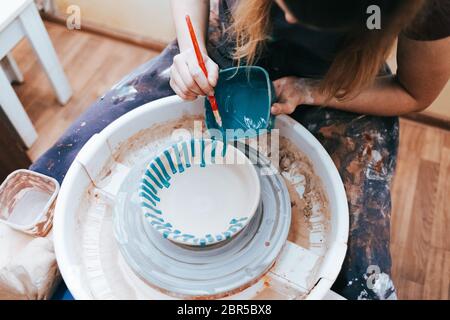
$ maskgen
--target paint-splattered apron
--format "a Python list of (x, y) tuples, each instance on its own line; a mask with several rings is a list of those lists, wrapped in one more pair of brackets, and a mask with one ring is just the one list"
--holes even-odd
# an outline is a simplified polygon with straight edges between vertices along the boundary
[[(398, 119), (394, 117), (379, 117), (367, 116), (311, 106), (299, 106), (292, 116), (315, 135), (332, 157), (340, 173), (346, 189), (350, 213), (350, 232), (347, 255), (341, 272), (333, 287), (335, 291), (349, 299), (395, 299), (395, 290), (390, 278), (391, 262), (389, 249), (391, 208), (390, 185), (395, 166), (398, 142)], [(150, 101), (175, 94), (169, 86), (168, 68), (171, 66), (173, 58), (179, 51), (176, 43), (172, 43), (157, 57), (149, 61), (128, 75), (89, 108), (63, 135), (55, 145), (51, 148), (32, 165), (31, 169), (53, 177), (61, 183), (75, 156), (92, 135), (99, 132), (116, 119), (129, 111)], [(223, 15), (223, 4), (220, 0), (211, 10), (208, 50), (211, 57), (222, 67), (230, 66), (230, 42), (223, 33), (228, 23)], [(293, 75), (291, 66), (299, 63), (298, 59), (287, 57), (288, 53), (280, 51), (275, 55), (269, 55), (262, 65), (268, 70), (273, 80), (284, 75), (307, 76), (308, 70), (297, 70)]]

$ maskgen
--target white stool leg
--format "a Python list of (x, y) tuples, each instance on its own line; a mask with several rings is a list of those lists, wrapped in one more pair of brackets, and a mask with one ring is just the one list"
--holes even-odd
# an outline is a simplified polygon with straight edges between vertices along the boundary
[(3, 110), (22, 139), (28, 148), (32, 145), (37, 138), (37, 134), (33, 126), (22, 105), (14, 91), (12, 87), (6, 74), (0, 66), (0, 105)]
[(11, 53), (8, 53), (0, 62), (0, 68), (1, 66), (7, 75), (10, 82), (13, 82), (22, 83), (24, 80), (23, 76), (14, 59)]
[(19, 17), (26, 35), (29, 40), (45, 71), (56, 93), (58, 100), (61, 104), (65, 104), (70, 98), (72, 94), (71, 88), (56, 54), (44, 25), (40, 17), (34, 2), (32, 2), (21, 14)]

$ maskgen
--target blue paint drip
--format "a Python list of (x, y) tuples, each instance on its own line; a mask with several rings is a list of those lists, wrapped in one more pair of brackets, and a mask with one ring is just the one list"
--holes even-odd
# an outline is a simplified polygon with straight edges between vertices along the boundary
[(167, 188), (171, 185), (167, 182), (167, 181), (162, 175), (154, 163), (151, 163), (150, 166), (153, 170), (159, 179), (162, 184)]
[(222, 157), (225, 157), (226, 156), (227, 148), (227, 142), (225, 141), (224, 140), (222, 152)]
[[(164, 224), (164, 219), (158, 217), (151, 213), (147, 212), (144, 217), (152, 218), (151, 223), (158, 230), (164, 230), (162, 235), (166, 238), (172, 235), (173, 238), (181, 238), (186, 242), (190, 242), (204, 246), (208, 243), (225, 239), (229, 239), (238, 229), (243, 227), (242, 221), (248, 219), (248, 217), (234, 218), (230, 221), (230, 225), (227, 231), (213, 236), (209, 233), (203, 238), (198, 238), (193, 235), (183, 233), (179, 230), (172, 230), (172, 226), (169, 222)], [(178, 172), (184, 172), (183, 162), (180, 160), (183, 155), (186, 161), (186, 168), (192, 167), (191, 160), (196, 154), (195, 149), (196, 143), (200, 142), (201, 163), (200, 167), (206, 167), (205, 154), (205, 139), (199, 140), (191, 139), (191, 158), (189, 157), (188, 148), (188, 142), (181, 143), (182, 151), (180, 151), (176, 143), (172, 146), (175, 153), (176, 163), (174, 162), (169, 150), (163, 151), (173, 174), (177, 173), (175, 163), (178, 167)], [(160, 157), (156, 157), (155, 160), (157, 166), (153, 163), (149, 164), (157, 178), (147, 169), (145, 175), (159, 188), (171, 186), (167, 181), (171, 178), (167, 171), (165, 166)], [(157, 190), (153, 184), (146, 179), (142, 179), (141, 192), (139, 195), (151, 203), (142, 202), (142, 206), (147, 208), (156, 214), (161, 215), (161, 211), (151, 205), (157, 206), (155, 201), (160, 201), (160, 198), (156, 196)], [(211, 148), (211, 161), (215, 164), (217, 153), (217, 140), (213, 136)], [(227, 143), (223, 142), (222, 156), (226, 156), (227, 147)]]
[(170, 181), (171, 178), (167, 172), (165, 167), (160, 158), (161, 157), (157, 157), (156, 160), (156, 162), (161, 170), (164, 176), (167, 181)]
[(155, 194), (157, 194), (157, 189), (155, 188), (154, 187), (152, 184), (145, 179), (142, 179), (141, 182), (146, 186)]
[(205, 167), (206, 163), (205, 165), (205, 157), (204, 153), (205, 149), (205, 142), (203, 138), (201, 141), (201, 161), (200, 165), (201, 167)]
[(191, 139), (191, 150), (192, 158), (196, 157), (195, 156), (195, 140), (193, 139)]
[(145, 175), (151, 179), (156, 185), (157, 186), (161, 189), (163, 188), (163, 185), (151, 174), (149, 170), (146, 170)]
[(215, 160), (216, 154), (217, 142), (214, 137), (212, 141), (211, 157), (211, 161), (214, 165), (216, 163)]
[(148, 201), (155, 206), (156, 206), (156, 204), (155, 200), (158, 201), (160, 201), (155, 199), (154, 199), (146, 193), (145, 192), (141, 192), (139, 195), (144, 198), (148, 200)]
[(164, 152), (164, 156), (165, 155), (173, 174), (177, 173), (175, 166), (173, 162), (170, 154), (169, 151), (165, 150)]
[(140, 195), (142, 197), (149, 201), (153, 206), (156, 206), (156, 203), (150, 196), (143, 192), (141, 192)]
[(234, 218), (228, 223), (231, 224), (238, 224), (238, 223), (243, 221), (249, 218), (247, 217), (243, 217), (238, 219)]
[(175, 152), (176, 161), (177, 161), (178, 170), (180, 173), (184, 172), (184, 170), (181, 160), (179, 152), (178, 147), (175, 143), (173, 146), (173, 148)]
[(151, 196), (154, 200), (160, 202), (160, 198), (157, 196), (150, 190), (145, 186), (143, 185), (141, 185), (141, 189), (147, 194)]
[(187, 144), (188, 143), (184, 142), (182, 143), (182, 147), (186, 163), (186, 168), (187, 168), (191, 167), (190, 160), (189, 161), (189, 156)]
[(146, 213), (145, 216), (146, 217), (151, 217), (151, 218), (163, 223), (164, 223), (164, 220), (161, 218), (154, 215), (150, 213)]
[[(150, 209), (155, 213), (160, 215), (163, 213), (158, 209), (157, 209), (149, 204), (144, 202), (143, 201), (142, 206), (143, 206)], [(160, 218), (158, 218), (158, 221), (164, 222), (164, 220)]]

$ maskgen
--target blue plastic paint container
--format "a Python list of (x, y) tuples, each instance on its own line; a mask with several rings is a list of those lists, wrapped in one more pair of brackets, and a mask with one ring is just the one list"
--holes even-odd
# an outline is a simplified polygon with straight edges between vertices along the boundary
[(205, 98), (205, 115), (206, 125), (209, 130), (213, 129), (220, 130), (226, 135), (226, 140), (235, 140), (255, 136), (262, 132), (272, 129), (274, 125), (274, 117), (270, 112), (271, 106), (276, 100), (275, 91), (272, 83), (266, 70), (257, 66), (242, 66), (225, 69), (220, 71), (217, 85), (215, 89), (215, 95), (222, 120), (223, 128), (219, 128), (214, 118), (209, 101)]

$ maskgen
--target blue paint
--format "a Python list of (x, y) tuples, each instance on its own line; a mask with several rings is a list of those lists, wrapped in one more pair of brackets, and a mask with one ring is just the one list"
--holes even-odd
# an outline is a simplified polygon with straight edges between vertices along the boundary
[(186, 163), (186, 168), (190, 168), (191, 166), (190, 162), (189, 158), (190, 159), (188, 151), (187, 143), (185, 142), (182, 143), (182, 147), (184, 155), (184, 156)]
[(173, 174), (177, 173), (175, 166), (173, 162), (169, 151), (165, 150), (164, 153), (165, 156), (168, 161), (169, 165), (171, 169), (172, 173)]
[[(273, 128), (275, 119), (270, 112), (271, 105), (276, 101), (275, 92), (273, 85), (266, 70), (257, 66), (241, 66), (221, 70), (219, 74), (219, 79), (215, 89), (215, 95), (222, 120), (222, 128), (218, 127), (211, 109), (208, 99), (205, 99), (205, 121), (208, 129), (217, 129), (223, 131), (229, 129), (238, 129), (242, 130), (236, 137), (226, 135), (224, 141), (235, 140), (246, 137), (253, 137), (264, 131), (269, 130)], [(244, 132), (249, 129), (253, 129), (253, 132)]]
[(163, 188), (163, 185), (152, 175), (154, 174), (151, 174), (149, 170), (146, 170), (145, 175), (151, 179), (156, 185), (157, 186), (161, 189)]
[(141, 182), (147, 187), (155, 194), (157, 194), (157, 189), (145, 179), (142, 179)]
[(222, 157), (225, 157), (226, 155), (227, 150), (227, 146), (228, 144), (226, 143), (226, 139), (223, 144), (222, 155)]
[(160, 198), (154, 194), (151, 190), (149, 190), (146, 186), (142, 185), (141, 187), (144, 192), (149, 195), (153, 198), (153, 200), (160, 202)]
[(174, 144), (173, 147), (175, 155), (178, 168), (178, 170), (180, 173), (184, 172), (184, 169), (181, 160), (180, 155), (177, 144)]
[[(151, 210), (155, 213), (160, 215), (163, 213), (160, 210), (155, 208), (147, 203), (143, 202), (141, 205), (145, 207), (150, 209)], [(160, 218), (155, 216), (151, 216), (152, 217), (158, 218), (157, 219), (158, 221), (163, 222), (164, 222), (164, 220)], [(148, 213), (150, 217), (151, 214), (149, 213)]]
[[(167, 159), (167, 163), (161, 160), (162, 154), (154, 159), (148, 166), (145, 172), (145, 176), (141, 181), (140, 191), (139, 195), (141, 199), (141, 206), (146, 208), (145, 216), (154, 228), (162, 233), (164, 237), (172, 237), (172, 239), (180, 239), (184, 242), (204, 246), (219, 241), (231, 238), (232, 235), (240, 230), (243, 226), (242, 222), (248, 217), (234, 218), (230, 220), (228, 228), (221, 233), (215, 235), (209, 234), (199, 236), (183, 233), (182, 230), (174, 229), (170, 223), (164, 221), (164, 216), (162, 216), (162, 211), (158, 209), (158, 202), (162, 201), (157, 195), (157, 190), (164, 187), (169, 188), (171, 184), (167, 182), (171, 177), (168, 170), (170, 166), (171, 174), (181, 173), (186, 169), (192, 167), (196, 144), (199, 145), (201, 160), (200, 166), (205, 168), (206, 164), (205, 158), (206, 144), (204, 139), (197, 140), (193, 138), (190, 142), (191, 156), (189, 156), (189, 141), (184, 142), (172, 145), (173, 155), (166, 149), (163, 153)], [(218, 140), (212, 138), (211, 143), (211, 160), (213, 164), (216, 160)], [(223, 146), (222, 154), (226, 155), (226, 141)], [(183, 167), (182, 156), (185, 160), (185, 168)]]
[(212, 141), (211, 156), (211, 161), (214, 165), (216, 162), (215, 163), (216, 152), (217, 142), (214, 138)]
[(191, 150), (192, 158), (196, 157), (195, 156), (195, 139), (191, 139)]
[(162, 184), (167, 188), (168, 188), (170, 184), (168, 182), (162, 175), (154, 163), (151, 163), (150, 166), (159, 179)]
[(156, 206), (156, 202), (144, 192), (142, 192), (141, 191), (140, 196), (145, 198), (147, 200), (154, 206)]
[(164, 165), (161, 160), (160, 157), (156, 157), (156, 159), (155, 160), (164, 176), (166, 180), (166, 181), (170, 181), (171, 178), (170, 177), (166, 170), (166, 167), (165, 169)]
[[(164, 221), (163, 219), (154, 215), (150, 213), (146, 213), (145, 216), (145, 217), (154, 219), (158, 221), (163, 223)], [(151, 207), (145, 204), (144, 203), (144, 207), (150, 208), (151, 210)]]
[(205, 153), (204, 155), (205, 149), (205, 142), (203, 138), (200, 143), (201, 145), (201, 161), (200, 165), (201, 167), (205, 167), (206, 163), (205, 165)]

